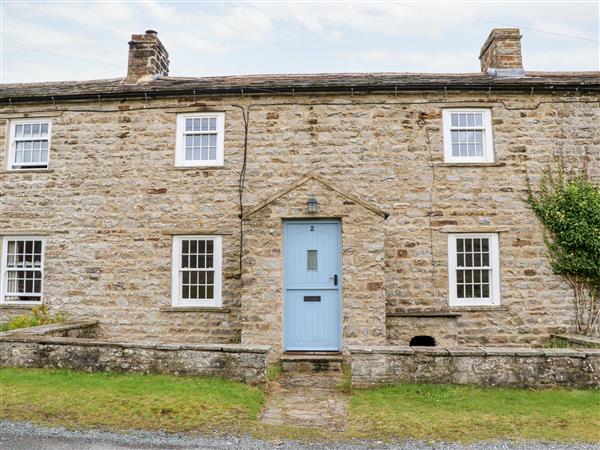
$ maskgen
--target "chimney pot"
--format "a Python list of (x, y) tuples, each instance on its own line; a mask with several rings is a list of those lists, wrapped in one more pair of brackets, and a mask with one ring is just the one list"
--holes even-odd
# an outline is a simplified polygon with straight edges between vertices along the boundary
[(489, 36), (482, 47), (479, 58), (481, 66), (482, 73), (491, 73), (497, 75), (504, 73), (514, 75), (523, 75), (523, 70), (521, 48), (520, 40), (521, 36), (519, 29), (511, 28), (497, 28), (492, 30)]
[(127, 81), (132, 82), (138, 82), (151, 81), (156, 78), (162, 76), (167, 76), (169, 69), (169, 58), (168, 53), (157, 36), (157, 32), (153, 30), (146, 30), (144, 34), (133, 34), (129, 43), (129, 51)]

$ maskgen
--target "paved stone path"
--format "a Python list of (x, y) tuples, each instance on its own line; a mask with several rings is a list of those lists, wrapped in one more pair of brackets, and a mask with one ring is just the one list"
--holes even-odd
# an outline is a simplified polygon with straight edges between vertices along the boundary
[(317, 373), (283, 373), (279, 379), (270, 383), (266, 404), (261, 417), (262, 422), (270, 424), (309, 427), (340, 431), (345, 429), (349, 395), (336, 389), (335, 385), (343, 381), (343, 374), (336, 372), (319, 372)]

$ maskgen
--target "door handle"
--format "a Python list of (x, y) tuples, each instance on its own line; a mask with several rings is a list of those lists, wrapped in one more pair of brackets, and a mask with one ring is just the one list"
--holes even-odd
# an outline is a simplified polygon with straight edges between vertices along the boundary
[(336, 273), (333, 277), (334, 286), (337, 286), (338, 284), (338, 276)]

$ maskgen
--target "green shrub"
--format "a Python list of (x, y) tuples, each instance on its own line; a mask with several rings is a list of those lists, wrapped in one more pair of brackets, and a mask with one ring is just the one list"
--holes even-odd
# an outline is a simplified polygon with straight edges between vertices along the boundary
[(56, 323), (63, 323), (66, 319), (64, 314), (59, 312), (53, 315), (49, 314), (47, 307), (43, 304), (41, 307), (32, 309), (32, 315), (21, 315), (15, 316), (8, 322), (0, 325), (0, 332), (13, 330), (21, 328), (25, 328)]
[(556, 175), (550, 169), (546, 169), (540, 181), (537, 192), (529, 186), (528, 202), (546, 230), (545, 242), (548, 248), (551, 263), (554, 273), (563, 277), (573, 288), (577, 332), (589, 335), (593, 333), (600, 316), (600, 188), (583, 172), (566, 172), (560, 165)]

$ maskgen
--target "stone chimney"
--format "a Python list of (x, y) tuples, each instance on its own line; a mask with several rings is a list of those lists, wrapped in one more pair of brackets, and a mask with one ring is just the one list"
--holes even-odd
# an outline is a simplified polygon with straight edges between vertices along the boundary
[(159, 76), (168, 76), (169, 64), (168, 53), (157, 36), (157, 32), (153, 30), (148, 30), (143, 34), (133, 34), (129, 43), (129, 50), (127, 80), (131, 82), (140, 82), (151, 81)]
[(481, 71), (484, 73), (489, 73), (495, 76), (518, 76), (524, 74), (522, 62), (521, 47), (520, 41), (521, 37), (519, 29), (509, 28), (497, 28), (492, 30), (489, 36), (481, 49), (480, 56)]

